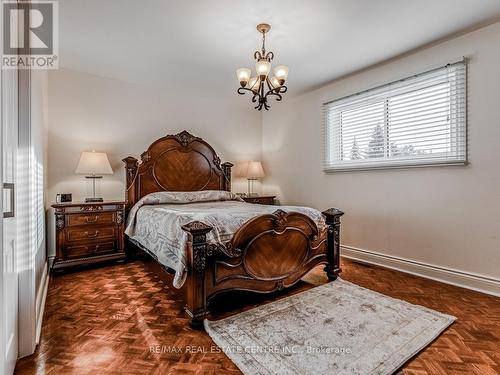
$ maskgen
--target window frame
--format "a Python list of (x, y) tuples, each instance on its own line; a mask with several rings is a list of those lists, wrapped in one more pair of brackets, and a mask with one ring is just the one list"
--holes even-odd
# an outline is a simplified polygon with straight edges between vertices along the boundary
[[(465, 59), (396, 81), (338, 99), (323, 103), (322, 107), (323, 111), (323, 172), (328, 173), (361, 170), (372, 170), (437, 166), (462, 165), (468, 164), (467, 95), (467, 63)], [(440, 71), (448, 70), (454, 66), (458, 67), (453, 71), (457, 76), (447, 81), (450, 85), (463, 84), (460, 89), (454, 88), (455, 92), (451, 97), (449, 102), (450, 110), (450, 138), (456, 138), (447, 144), (454, 153), (442, 152), (441, 156), (437, 153), (397, 157), (391, 156), (390, 126), (389, 113), (390, 100), (399, 96), (433, 87), (433, 85), (419, 82), (418, 79)], [(383, 106), (383, 121), (382, 128), (384, 136), (384, 158), (366, 158), (362, 161), (342, 160), (345, 147), (343, 137), (342, 118), (344, 112), (358, 108), (366, 108), (379, 103)], [(341, 117), (337, 120), (330, 120), (331, 115)], [(335, 151), (341, 156), (335, 160)], [(331, 133), (337, 131), (341, 133), (337, 136)]]

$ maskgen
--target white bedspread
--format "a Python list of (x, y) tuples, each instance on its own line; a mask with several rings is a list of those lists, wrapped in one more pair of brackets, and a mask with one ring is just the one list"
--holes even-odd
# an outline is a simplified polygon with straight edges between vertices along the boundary
[(129, 215), (125, 232), (129, 237), (154, 254), (159, 262), (175, 271), (173, 286), (180, 288), (186, 279), (187, 249), (188, 234), (180, 227), (192, 221), (200, 221), (214, 228), (207, 235), (207, 242), (223, 244), (231, 240), (236, 231), (247, 221), (262, 214), (275, 212), (278, 208), (286, 212), (293, 211), (303, 213), (315, 221), (320, 229), (325, 225), (323, 216), (320, 211), (312, 208), (295, 206), (275, 206), (251, 204), (243, 202), (240, 198), (231, 193), (222, 191), (205, 191), (201, 192), (163, 192), (151, 194), (143, 198), (134, 206)]

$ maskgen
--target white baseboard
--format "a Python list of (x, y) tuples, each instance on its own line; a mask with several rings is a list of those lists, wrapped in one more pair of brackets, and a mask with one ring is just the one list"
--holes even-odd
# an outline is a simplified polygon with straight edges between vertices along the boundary
[(393, 256), (383, 254), (376, 252), (348, 246), (341, 246), (341, 256), (364, 263), (372, 264), (387, 268), (449, 284), (484, 293), (496, 296), (500, 296), (500, 279), (457, 270)]
[(36, 305), (36, 345), (38, 345), (40, 340), (41, 330), (43, 320), (43, 316), (48, 288), (49, 280), (48, 266), (48, 262), (46, 262), (43, 272), (40, 284), (37, 292)]

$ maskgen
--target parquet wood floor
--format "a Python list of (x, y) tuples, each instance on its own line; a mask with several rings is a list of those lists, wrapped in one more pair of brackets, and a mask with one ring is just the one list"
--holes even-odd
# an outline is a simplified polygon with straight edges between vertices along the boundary
[[(16, 368), (16, 374), (215, 374), (220, 375), (241, 374), (224, 353), (219, 352), (205, 332), (191, 330), (176, 291), (164, 286), (149, 270), (141, 260), (129, 263), (84, 270), (51, 278), (44, 317), (40, 344), (35, 354), (19, 361)], [(449, 329), (427, 348), (403, 367), (403, 374), (475, 374), (486, 375), (500, 373), (500, 299), (394, 271), (344, 260), (342, 277), (357, 284), (393, 297), (455, 315), (459, 319)], [(231, 296), (232, 305), (225, 311), (218, 311), (217, 317), (241, 310), (241, 298), (245, 298), (245, 309), (307, 288), (327, 281), (320, 269), (315, 269), (308, 277), (309, 283), (302, 283), (292, 291), (264, 299), (258, 296)]]

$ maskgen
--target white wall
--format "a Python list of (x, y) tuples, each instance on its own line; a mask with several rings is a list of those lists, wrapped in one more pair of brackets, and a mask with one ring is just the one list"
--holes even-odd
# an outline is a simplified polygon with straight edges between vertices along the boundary
[[(91, 195), (90, 181), (74, 173), (81, 152), (92, 150), (107, 152), (114, 174), (98, 182), (98, 195), (106, 199), (124, 199), (124, 171), (122, 159), (130, 155), (137, 157), (155, 140), (165, 135), (176, 133), (185, 129), (209, 142), (218, 153), (222, 161), (236, 162), (251, 159), (260, 160), (262, 147), (261, 114), (235, 92), (230, 95), (218, 95), (205, 90), (180, 92), (176, 90), (163, 91), (79, 72), (66, 70), (49, 72), (49, 139), (48, 162), (48, 205), (54, 202), (57, 193), (73, 193), (73, 200), (81, 200)], [(236, 180), (233, 185), (234, 191), (245, 191), (246, 183)], [(53, 228), (50, 224), (49, 255), (54, 253)], [(53, 224), (53, 215), (49, 215), (49, 223)]]
[[(263, 152), (265, 164), (273, 177), (266, 180), (266, 191), (279, 194), (282, 202), (310, 205), (320, 209), (335, 206), (346, 212), (343, 222), (343, 244), (354, 247), (434, 265), (492, 277), (500, 277), (500, 69), (500, 22), (490, 26), (340, 80), (314, 91), (295, 98), (286, 98), (263, 116)], [(322, 173), (321, 103), (367, 89), (458, 60), (463, 56), (470, 58), (468, 69), (468, 132), (470, 165), (458, 167), (436, 167), (375, 171), (357, 171), (328, 174)]]

